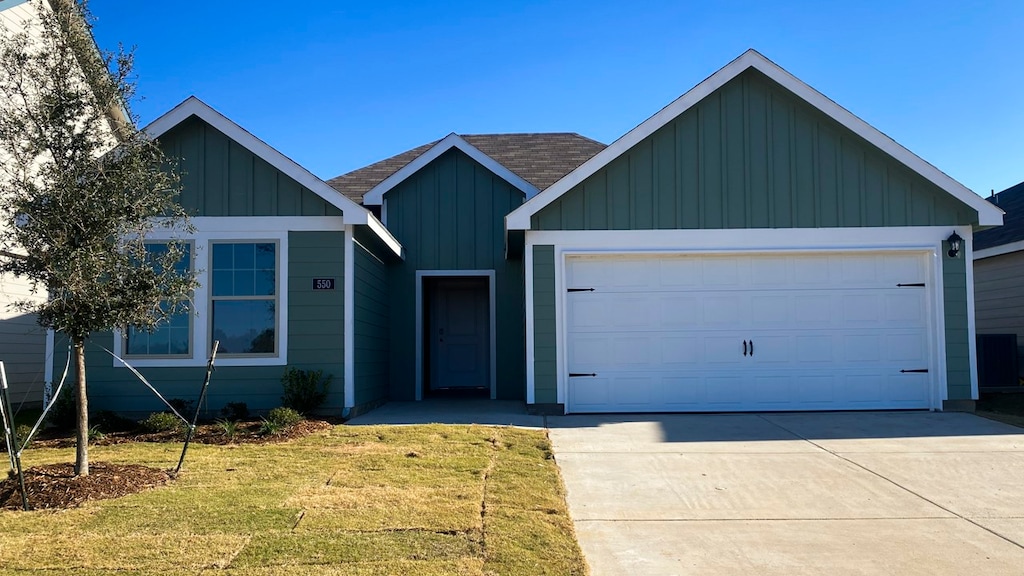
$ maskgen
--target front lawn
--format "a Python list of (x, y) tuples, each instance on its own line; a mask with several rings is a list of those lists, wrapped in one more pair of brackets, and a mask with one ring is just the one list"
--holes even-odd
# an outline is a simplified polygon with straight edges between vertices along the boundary
[[(281, 574), (428, 575), (497, 575), (586, 574), (566, 508), (562, 484), (543, 431), (477, 426), (430, 425), (401, 427), (362, 427), (340, 426), (287, 443), (265, 445), (191, 446), (182, 476), (169, 484), (119, 499), (91, 502), (79, 508), (57, 512), (0, 511), (0, 574), (20, 574), (45, 570), (53, 574), (191, 574), (236, 576)], [(137, 443), (93, 447), (92, 460), (170, 468), (176, 463), (181, 443)], [(25, 451), (26, 467), (73, 460), (73, 450), (41, 448)]]

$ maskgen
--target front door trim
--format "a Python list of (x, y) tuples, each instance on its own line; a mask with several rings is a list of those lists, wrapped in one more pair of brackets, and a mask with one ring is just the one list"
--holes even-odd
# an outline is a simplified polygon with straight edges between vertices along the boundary
[(488, 277), (489, 340), (490, 382), (490, 399), (496, 399), (496, 311), (495, 270), (416, 270), (416, 308), (415, 312), (416, 320), (415, 370), (416, 386), (415, 397), (417, 401), (423, 400), (424, 376), (424, 343), (423, 339), (424, 321), (423, 287), (425, 278), (446, 277)]

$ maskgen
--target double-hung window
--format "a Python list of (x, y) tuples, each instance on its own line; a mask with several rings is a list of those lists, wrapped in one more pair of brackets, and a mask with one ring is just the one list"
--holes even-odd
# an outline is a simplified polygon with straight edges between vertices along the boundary
[[(129, 356), (144, 356), (174, 358), (191, 356), (192, 348), (192, 309), (187, 307), (170, 316), (151, 332), (130, 327), (126, 331), (125, 353)], [(182, 257), (175, 265), (175, 269), (179, 276), (191, 271), (192, 253), (192, 244), (180, 242), (179, 247), (183, 252)], [(167, 254), (168, 246), (163, 243), (146, 243), (145, 247), (148, 257), (157, 262)], [(170, 304), (166, 302), (160, 305), (166, 310)]]
[(278, 243), (270, 241), (240, 242), (214, 241), (209, 244), (212, 255), (209, 276), (210, 306), (210, 339), (220, 341), (220, 353), (227, 356), (266, 357), (278, 355), (279, 329), (278, 300), (279, 288)]

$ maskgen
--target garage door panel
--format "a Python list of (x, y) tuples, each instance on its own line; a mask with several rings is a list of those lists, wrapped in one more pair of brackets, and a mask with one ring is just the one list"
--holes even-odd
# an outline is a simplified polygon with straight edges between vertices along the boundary
[[(930, 314), (926, 289), (919, 287), (898, 288), (897, 283), (924, 283), (928, 267), (925, 257), (913, 254), (832, 254), (788, 255), (676, 255), (568, 258), (567, 273), (573, 287), (594, 288), (593, 292), (574, 292), (566, 295), (567, 372), (599, 375), (595, 378), (569, 379), (569, 411), (711, 411), (930, 408), (934, 376), (929, 373), (899, 373), (931, 367), (929, 332)], [(744, 355), (743, 341), (753, 345), (753, 355)]]

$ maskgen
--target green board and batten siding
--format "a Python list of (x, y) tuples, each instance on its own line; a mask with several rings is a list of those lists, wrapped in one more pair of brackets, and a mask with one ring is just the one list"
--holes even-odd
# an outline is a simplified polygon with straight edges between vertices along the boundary
[(780, 228), (953, 225), (977, 222), (974, 211), (869, 143), (785, 90), (763, 75), (753, 70), (743, 73), (570, 190), (532, 217), (532, 230), (606, 230)]
[[(241, 217), (246, 216), (341, 216), (342, 212), (195, 116), (162, 135), (159, 142), (169, 156), (178, 159), (183, 174), (180, 201), (195, 216)], [(319, 369), (334, 376), (325, 410), (340, 411), (344, 404), (344, 233), (339, 231), (293, 231), (288, 233), (288, 275), (279, 285), (288, 290), (287, 326), (278, 325), (288, 331), (287, 366), (305, 369)], [(164, 409), (158, 399), (126, 369), (113, 366), (111, 357), (96, 345), (111, 347), (114, 339), (110, 333), (95, 335), (87, 350), (87, 368), (91, 407), (138, 414)], [(250, 409), (263, 410), (281, 405), (282, 384), (280, 380), (286, 366), (228, 366), (221, 364), (213, 375), (208, 405), (213, 414), (228, 402), (246, 402)], [(206, 367), (148, 367), (139, 369), (166, 398), (196, 399)], [(58, 335), (53, 362), (56, 381), (64, 369), (66, 342)], [(312, 278), (335, 277), (336, 290), (312, 291)], [(208, 329), (208, 317), (193, 317), (192, 322), (199, 330)], [(199, 261), (196, 268), (210, 270), (209, 261)]]
[[(532, 230), (617, 230), (924, 226), (977, 224), (975, 211), (758, 72), (750, 69), (717, 90), (532, 216)], [(965, 260), (943, 258), (946, 353), (949, 399), (971, 398)], [(554, 320), (535, 308), (535, 354), (545, 353), (553, 336)], [(555, 264), (547, 246), (534, 246), (534, 276), (547, 279)], [(536, 369), (537, 403), (554, 402), (554, 392), (547, 389), (555, 374)], [(553, 297), (553, 282), (534, 282), (534, 302), (546, 302)]]
[(383, 259), (384, 255), (375, 253), (373, 238), (366, 238), (367, 232), (360, 227), (355, 233), (354, 258), (354, 340), (355, 407), (371, 407), (388, 399), (390, 383), (389, 349), (390, 297), (387, 266)]
[(416, 328), (416, 271), (459, 270), (495, 270), (497, 354), (497, 395), (499, 399), (522, 399), (524, 392), (524, 286), (522, 262), (506, 260), (504, 253), (504, 216), (523, 203), (525, 194), (459, 150), (452, 148), (389, 191), (385, 195), (388, 228), (405, 248), (405, 260), (390, 267), (388, 276), (391, 292), (391, 399), (396, 400), (414, 399)]
[(533, 249), (533, 290), (534, 334), (534, 387), (536, 404), (557, 404), (557, 371), (556, 354), (557, 350), (555, 294), (555, 268), (554, 247), (550, 245), (535, 245)]
[(184, 121), (160, 137), (160, 146), (169, 157), (179, 159), (182, 189), (179, 201), (191, 215), (199, 216), (341, 216), (342, 212), (319, 196), (244, 148), (213, 127), (195, 116)]

